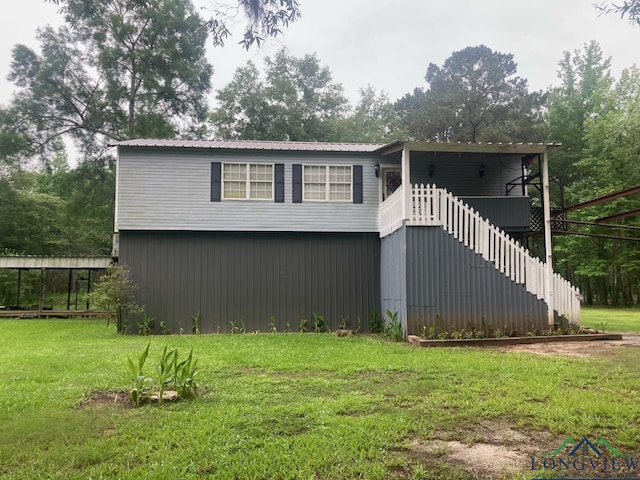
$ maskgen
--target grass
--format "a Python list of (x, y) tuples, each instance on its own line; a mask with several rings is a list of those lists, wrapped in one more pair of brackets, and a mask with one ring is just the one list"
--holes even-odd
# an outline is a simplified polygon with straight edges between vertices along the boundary
[[(372, 336), (338, 337), (327, 334), (291, 334), (119, 337), (100, 320), (1, 320), (0, 369), (0, 478), (120, 478), (313, 479), (474, 478), (460, 466), (448, 465), (434, 455), (417, 460), (402, 453), (409, 442), (443, 438), (469, 442), (479, 421), (508, 424), (526, 432), (533, 444), (542, 431), (561, 441), (564, 437), (603, 436), (626, 453), (640, 452), (640, 376), (634, 349), (621, 349), (615, 354), (591, 359), (537, 356), (532, 354), (475, 349), (418, 349)], [(126, 358), (137, 358), (150, 340), (150, 360), (157, 359), (165, 344), (186, 353), (192, 348), (201, 368), (200, 382), (207, 390), (195, 401), (131, 409), (101, 405), (78, 408), (79, 400), (96, 390), (130, 389)], [(557, 446), (555, 442), (540, 448), (548, 452)]]
[(640, 309), (620, 309), (597, 307), (581, 307), (581, 325), (609, 332), (631, 332), (640, 333)]

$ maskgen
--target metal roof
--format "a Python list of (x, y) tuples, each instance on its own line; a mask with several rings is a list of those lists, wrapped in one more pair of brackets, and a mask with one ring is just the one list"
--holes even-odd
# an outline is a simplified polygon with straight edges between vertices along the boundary
[(109, 267), (111, 263), (111, 258), (107, 256), (63, 256), (59, 257), (55, 256), (0, 256), (0, 268), (17, 269), (39, 269), (43, 268), (48, 269), (105, 269)]
[(530, 153), (541, 153), (553, 147), (560, 147), (562, 143), (524, 143), (502, 142), (486, 142), (482, 143), (464, 142), (411, 141), (396, 141), (382, 146), (375, 152), (384, 155), (400, 151), (405, 147), (412, 151), (426, 151), (443, 152), (466, 153), (498, 153), (502, 154), (507, 153), (521, 154)]
[(113, 146), (146, 147), (198, 148), (207, 149), (216, 149), (280, 151), (308, 151), (331, 152), (353, 152), (370, 153), (382, 148), (384, 144), (348, 143), (306, 142), (274, 141), (230, 140), (181, 140), (159, 139), (134, 139), (114, 143)]
[(227, 150), (296, 151), (337, 152), (376, 153), (385, 155), (402, 150), (405, 146), (412, 151), (470, 152), (495, 153), (513, 153), (517, 154), (530, 153), (540, 153), (545, 151), (549, 148), (562, 146), (560, 143), (497, 143), (487, 142), (483, 143), (461, 142), (413, 141), (398, 140), (387, 144), (361, 143), (315, 142), (273, 141), (251, 140), (185, 140), (163, 139), (133, 139), (113, 143), (112, 146), (137, 147), (188, 148)]

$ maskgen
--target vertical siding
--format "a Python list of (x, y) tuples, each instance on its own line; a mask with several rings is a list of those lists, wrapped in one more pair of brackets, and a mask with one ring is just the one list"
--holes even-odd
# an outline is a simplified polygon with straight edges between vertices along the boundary
[(380, 264), (381, 276), (380, 280), (381, 298), (381, 315), (385, 315), (386, 311), (397, 312), (402, 322), (405, 332), (407, 325), (407, 268), (406, 245), (406, 227), (403, 227), (391, 234), (381, 239), (381, 259)]
[(542, 330), (546, 324), (546, 304), (499, 272), (493, 265), (454, 239), (439, 227), (406, 227), (407, 303), (408, 334), (419, 334), (421, 326), (425, 325), (448, 330), (452, 326), (459, 330), (468, 328), (468, 323), (481, 327), (483, 318), (494, 329), (507, 327), (524, 334), (530, 330), (529, 321)]
[(243, 323), (247, 331), (269, 331), (272, 315), (278, 331), (296, 330), (301, 319), (306, 318), (310, 330), (314, 312), (325, 316), (331, 329), (337, 328), (341, 317), (348, 317), (351, 327), (355, 328), (358, 316), (367, 329), (369, 310), (379, 308), (380, 275), (379, 271), (380, 241), (376, 234), (249, 233), (245, 232), (139, 232), (125, 231), (120, 234), (120, 263), (128, 265), (132, 269), (133, 280), (139, 285), (138, 300), (157, 321), (165, 320), (172, 332), (191, 332), (191, 316), (199, 311), (201, 315), (200, 328), (202, 332), (228, 332), (232, 321), (237, 325)]

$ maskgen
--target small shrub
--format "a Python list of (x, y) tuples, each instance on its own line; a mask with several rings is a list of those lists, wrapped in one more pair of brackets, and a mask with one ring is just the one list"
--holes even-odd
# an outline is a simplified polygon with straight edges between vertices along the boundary
[(131, 279), (131, 275), (130, 271), (126, 266), (118, 265), (112, 265), (94, 286), (93, 291), (87, 295), (88, 300), (95, 305), (107, 311), (107, 325), (113, 320), (116, 324), (116, 329), (117, 333), (122, 334), (126, 333), (130, 326), (129, 320), (130, 316), (141, 312), (142, 308), (135, 301), (135, 294), (137, 287)]
[(452, 325), (452, 328), (451, 326), (450, 338), (455, 339), (461, 339), (465, 338), (465, 335), (466, 333), (463, 328), (463, 330), (455, 330)]
[(430, 339), (432, 340), (436, 338), (437, 337), (436, 328), (435, 326), (430, 326), (429, 328), (428, 339)]
[(362, 329), (362, 320), (360, 316), (357, 316), (356, 326), (355, 333), (359, 333)]
[(200, 320), (200, 311), (198, 311), (195, 315), (191, 317), (192, 321), (192, 333), (195, 334), (200, 334), (199, 324)]
[(169, 351), (167, 346), (164, 347), (159, 363), (154, 376), (147, 376), (144, 372), (145, 365), (149, 352), (149, 343), (135, 363), (128, 358), (128, 368), (133, 377), (134, 385), (130, 392), (130, 399), (135, 406), (139, 406), (156, 396), (159, 406), (163, 403), (164, 393), (168, 390), (175, 390), (181, 398), (187, 399), (197, 397), (198, 390), (196, 376), (198, 372), (197, 361), (193, 359), (193, 350), (184, 361), (178, 361), (179, 355), (176, 349)]
[(139, 357), (137, 364), (130, 359), (128, 359), (128, 365), (129, 371), (132, 375), (134, 383), (134, 387), (130, 391), (129, 395), (132, 402), (135, 406), (139, 406), (142, 402), (146, 400), (153, 387), (153, 380), (149, 377), (145, 376), (144, 371), (144, 367), (149, 351), (150, 344), (148, 344), (146, 348)]
[(305, 318), (303, 319), (301, 319), (298, 325), (298, 329), (299, 333), (303, 333), (307, 332), (307, 324), (308, 320)]
[(384, 332), (384, 323), (377, 310), (374, 309), (370, 311), (370, 332), (379, 334)]
[(420, 329), (420, 336), (425, 339), (427, 339), (427, 325), (422, 325)]
[(234, 321), (230, 321), (230, 333), (233, 334), (242, 334), (246, 333), (245, 323), (242, 319), (238, 325)]
[(325, 317), (314, 312), (313, 313), (313, 317), (314, 317), (313, 321), (314, 331), (315, 333), (326, 332), (327, 330), (327, 326), (325, 321)]
[(143, 336), (147, 336), (151, 334), (152, 326), (155, 319), (145, 312), (143, 316), (142, 322), (138, 322), (139, 335)]
[(162, 335), (166, 335), (170, 334), (170, 331), (168, 327), (166, 322), (163, 320), (161, 320), (159, 325), (160, 325)]
[(402, 324), (398, 317), (398, 312), (392, 312), (389, 310), (386, 311), (387, 319), (387, 324), (385, 330), (385, 335), (393, 341), (398, 342), (403, 340), (403, 333)]
[(277, 333), (277, 329), (275, 316), (273, 315), (270, 316), (270, 321), (269, 325), (271, 333)]
[(349, 328), (349, 324), (348, 317), (340, 317), (339, 324), (339, 328), (343, 330), (348, 330)]

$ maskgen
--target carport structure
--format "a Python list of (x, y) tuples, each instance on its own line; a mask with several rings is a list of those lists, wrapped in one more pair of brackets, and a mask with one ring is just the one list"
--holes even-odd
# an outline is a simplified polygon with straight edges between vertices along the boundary
[[(22, 271), (27, 270), (40, 270), (40, 288), (38, 306), (37, 310), (33, 309), (27, 312), (34, 316), (43, 316), (45, 292), (45, 279), (47, 270), (69, 270), (69, 279), (67, 297), (67, 310), (46, 311), (46, 315), (61, 315), (66, 316), (78, 314), (82, 311), (71, 310), (71, 295), (74, 271), (87, 271), (87, 278), (88, 282), (87, 293), (90, 293), (91, 278), (92, 272), (107, 269), (113, 260), (108, 256), (89, 256), (85, 257), (79, 256), (58, 257), (50, 256), (0, 256), (0, 269), (6, 269), (17, 270), (17, 286), (16, 305), (0, 309), (0, 316), (19, 316), (27, 313), (20, 306), (20, 299)], [(87, 311), (90, 305), (87, 303)]]

